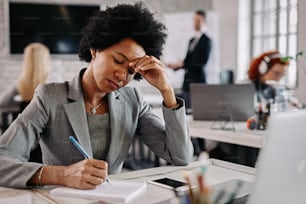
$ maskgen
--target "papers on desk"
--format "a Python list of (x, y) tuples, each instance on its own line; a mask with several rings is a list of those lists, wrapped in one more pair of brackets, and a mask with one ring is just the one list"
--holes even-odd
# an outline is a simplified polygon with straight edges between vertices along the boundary
[(72, 188), (64, 187), (59, 187), (54, 189), (50, 191), (50, 194), (56, 196), (62, 196), (73, 197), (93, 199), (101, 200), (106, 202), (117, 203), (126, 203), (132, 200), (140, 194), (146, 189), (146, 183), (133, 182), (129, 181), (120, 181), (110, 180), (109, 183), (105, 182), (99, 186), (95, 189), (89, 190), (81, 190)]
[(26, 194), (22, 195), (16, 195), (9, 197), (1, 197), (0, 199), (0, 203), (3, 204), (13, 204), (11, 203), (18, 204), (31, 204), (32, 202), (32, 198), (31, 194)]

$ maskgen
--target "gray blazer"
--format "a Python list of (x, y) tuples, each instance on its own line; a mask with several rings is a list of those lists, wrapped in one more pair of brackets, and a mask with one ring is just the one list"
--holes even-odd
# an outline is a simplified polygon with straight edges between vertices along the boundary
[[(80, 153), (67, 138), (71, 135), (74, 135), (87, 152), (92, 156), (92, 152), (87, 120), (80, 80), (84, 70), (81, 70), (78, 75), (69, 82), (61, 83), (55, 83), (40, 85), (36, 90), (34, 97), (31, 102), (0, 138), (0, 186), (5, 186), (21, 188), (26, 187), (28, 181), (36, 171), (40, 168), (42, 164), (28, 162), (30, 152), (39, 142), (42, 149), (43, 159), (43, 163), (47, 165), (68, 165), (84, 159)], [(139, 95), (135, 88), (125, 87), (109, 94), (108, 98), (111, 133), (111, 140), (108, 155), (106, 159), (109, 165), (109, 174), (119, 173), (126, 158), (134, 137), (137, 135), (143, 140), (156, 155), (176, 165), (187, 165), (191, 159), (193, 154), (193, 149), (189, 134), (188, 124), (186, 119), (184, 106), (176, 110), (169, 109), (165, 107), (162, 108), (165, 122), (165, 125), (160, 118), (151, 112), (151, 108)], [(184, 105), (182, 100), (178, 98), (178, 102)]]

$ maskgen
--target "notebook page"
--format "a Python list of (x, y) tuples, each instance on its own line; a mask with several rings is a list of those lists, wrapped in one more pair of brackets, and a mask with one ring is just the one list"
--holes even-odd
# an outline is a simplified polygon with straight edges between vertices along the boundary
[(128, 202), (143, 192), (146, 188), (146, 183), (142, 183), (129, 181), (122, 181), (110, 180), (109, 183), (105, 182), (97, 187), (96, 189), (88, 190), (83, 190), (65, 187), (58, 187), (50, 191), (50, 196), (64, 196), (71, 197), (84, 198), (102, 200), (106, 202), (119, 203), (124, 203)]

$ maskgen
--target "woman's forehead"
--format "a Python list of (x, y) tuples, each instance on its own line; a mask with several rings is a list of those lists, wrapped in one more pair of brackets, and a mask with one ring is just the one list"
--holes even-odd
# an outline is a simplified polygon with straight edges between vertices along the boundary
[(125, 55), (130, 61), (135, 59), (138, 58), (142, 57), (146, 54), (143, 48), (144, 47), (142, 47), (134, 41), (130, 39), (126, 39), (118, 43), (113, 46), (112, 47), (114, 52), (120, 53)]

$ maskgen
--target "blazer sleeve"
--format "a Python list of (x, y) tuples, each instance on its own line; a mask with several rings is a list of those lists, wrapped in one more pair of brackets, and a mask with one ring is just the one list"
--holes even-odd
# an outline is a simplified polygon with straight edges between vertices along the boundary
[(152, 112), (150, 106), (145, 102), (138, 96), (139, 100), (142, 105), (142, 109), (138, 121), (138, 125), (136, 133), (147, 146), (158, 156), (175, 165), (187, 165), (191, 161), (193, 154), (193, 147), (189, 133), (189, 127), (185, 112), (185, 108), (183, 99), (177, 98), (178, 103), (180, 104), (180, 108), (175, 110), (167, 108), (164, 106), (162, 107), (163, 117), (164, 121)]
[(45, 91), (41, 85), (36, 91), (35, 95), (31, 102), (21, 114), (17, 118), (10, 126), (4, 134), (0, 138), (0, 175), (0, 186), (4, 186), (18, 188), (24, 188), (29, 187), (27, 183), (34, 174), (43, 164), (37, 163), (28, 162), (30, 152), (37, 144), (44, 127), (47, 122), (48, 118), (47, 107), (43, 102), (49, 100), (42, 100)]

